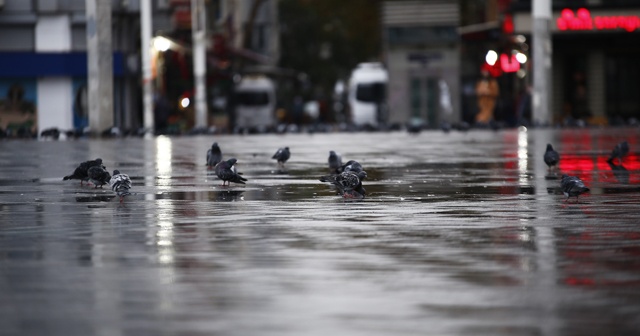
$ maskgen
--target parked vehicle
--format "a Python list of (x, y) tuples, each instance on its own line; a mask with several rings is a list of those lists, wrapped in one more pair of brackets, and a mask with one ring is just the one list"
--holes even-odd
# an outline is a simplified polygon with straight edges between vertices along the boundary
[(263, 132), (273, 127), (275, 123), (275, 112), (276, 102), (275, 85), (272, 80), (264, 76), (246, 76), (239, 82), (235, 88), (235, 107), (236, 127), (241, 129), (254, 130)]
[(358, 126), (376, 126), (386, 123), (387, 119), (386, 106), (386, 93), (388, 82), (388, 73), (381, 63), (360, 63), (352, 72), (348, 86), (348, 99), (350, 111), (351, 122)]

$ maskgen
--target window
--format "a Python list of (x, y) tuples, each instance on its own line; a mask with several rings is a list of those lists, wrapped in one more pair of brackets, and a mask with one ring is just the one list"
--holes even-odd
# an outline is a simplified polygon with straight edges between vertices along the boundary
[(384, 101), (385, 96), (386, 84), (379, 82), (374, 83), (358, 84), (356, 90), (356, 100), (369, 103), (378, 103)]
[(249, 92), (248, 90), (244, 92), (240, 92), (236, 93), (236, 100), (238, 103), (238, 105), (249, 106), (256, 106), (267, 105), (269, 102), (269, 96), (267, 92), (253, 91)]

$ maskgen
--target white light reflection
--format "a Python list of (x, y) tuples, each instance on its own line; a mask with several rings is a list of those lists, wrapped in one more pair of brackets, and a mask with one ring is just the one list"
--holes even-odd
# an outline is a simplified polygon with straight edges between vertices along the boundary
[(158, 200), (159, 211), (158, 218), (158, 230), (155, 235), (155, 241), (158, 251), (158, 262), (165, 265), (173, 263), (175, 259), (174, 238), (174, 228), (172, 210), (173, 205), (171, 200)]
[(527, 127), (520, 127), (518, 130), (518, 160), (519, 178), (519, 182), (520, 186), (528, 184), (527, 177), (526, 172), (527, 174), (528, 154), (528, 144)]
[(161, 135), (157, 137), (156, 142), (156, 167), (158, 179), (158, 185), (160, 189), (168, 189), (169, 187), (171, 174), (172, 172), (172, 167), (171, 163), (172, 159), (172, 143), (170, 138)]

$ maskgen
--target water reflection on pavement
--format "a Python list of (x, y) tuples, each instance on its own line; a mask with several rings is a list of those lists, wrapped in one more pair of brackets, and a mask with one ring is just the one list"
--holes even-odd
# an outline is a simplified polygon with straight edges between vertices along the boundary
[[(640, 132), (631, 129), (471, 131), (467, 133), (424, 132), (416, 135), (401, 133), (169, 137), (58, 142), (0, 141), (0, 334), (7, 335), (423, 335), (615, 335), (637, 333), (640, 328), (640, 172)], [(329, 149), (341, 152), (344, 161), (355, 158), (366, 168), (366, 200), (345, 201), (317, 178), (326, 173)], [(100, 157), (109, 170), (118, 169), (132, 177), (134, 194), (121, 205), (108, 187), (102, 189), (62, 180), (79, 162)], [(205, 166), (205, 153), (213, 141), (219, 142), (225, 158), (237, 157), (239, 170), (249, 179), (247, 185), (224, 186)], [(562, 172), (580, 176), (592, 190), (590, 194), (565, 202), (557, 179)], [(625, 138), (632, 148), (622, 167), (611, 167), (606, 161), (613, 145)], [(548, 141), (561, 153), (560, 171), (548, 171), (541, 157)], [(281, 146), (290, 146), (292, 154), (285, 173), (279, 173), (271, 154)]]

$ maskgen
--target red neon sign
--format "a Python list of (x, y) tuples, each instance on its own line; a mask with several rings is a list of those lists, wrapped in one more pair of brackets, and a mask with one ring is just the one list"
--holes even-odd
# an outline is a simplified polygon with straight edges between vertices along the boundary
[(519, 71), (520, 67), (520, 63), (519, 63), (514, 55), (501, 54), (500, 57), (500, 63), (502, 71), (506, 73)]
[(563, 31), (570, 30), (576, 31), (581, 30), (593, 30), (594, 28), (598, 30), (604, 30), (623, 29), (629, 32), (632, 32), (640, 27), (640, 17), (636, 16), (598, 16), (592, 17), (590, 11), (585, 8), (580, 8), (575, 13), (570, 9), (563, 9), (561, 12), (561, 16), (556, 20), (556, 24), (559, 30)]

